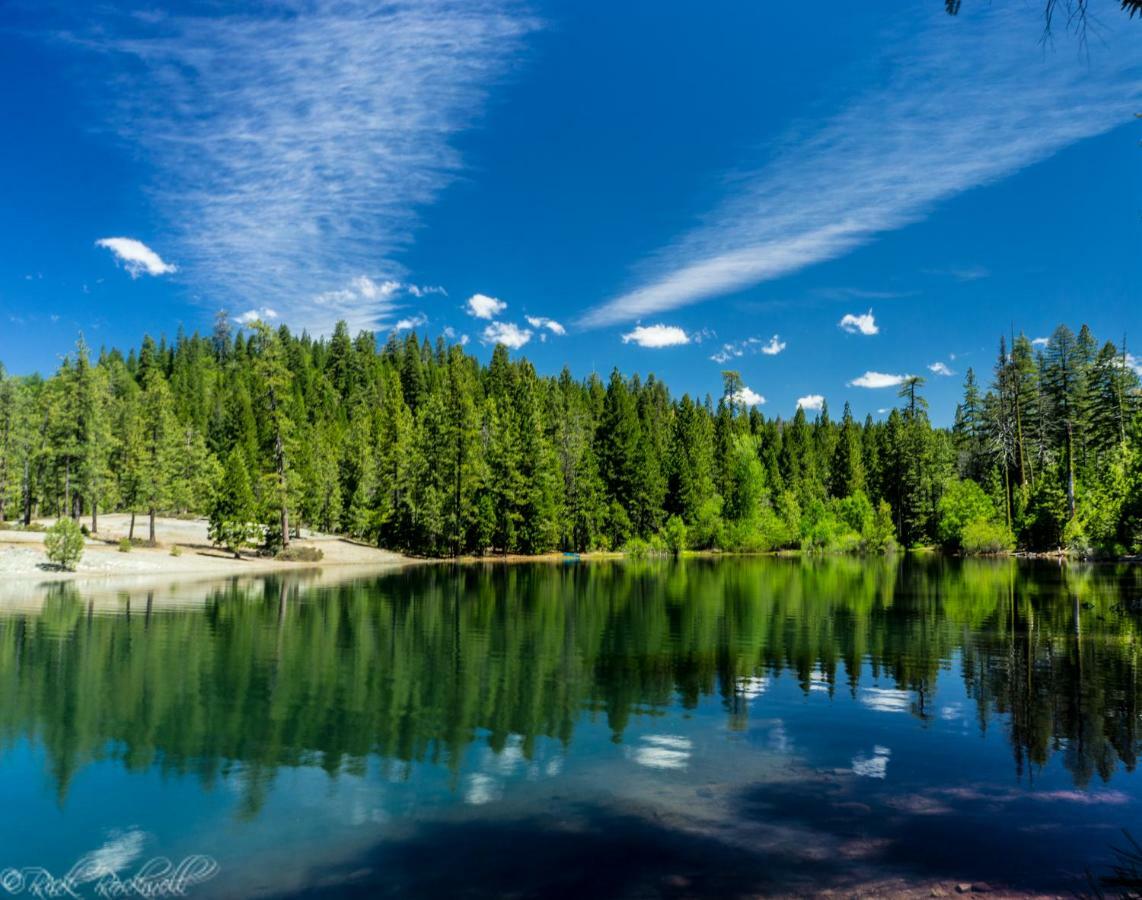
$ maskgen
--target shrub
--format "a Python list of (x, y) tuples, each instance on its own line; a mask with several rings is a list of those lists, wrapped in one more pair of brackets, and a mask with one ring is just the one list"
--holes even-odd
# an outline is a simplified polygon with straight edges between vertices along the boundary
[(964, 553), (971, 555), (996, 554), (1009, 552), (1015, 546), (1013, 537), (1006, 527), (998, 523), (977, 519), (967, 523), (963, 528), (961, 534), (961, 546)]
[(74, 520), (65, 517), (60, 519), (46, 531), (45, 547), (48, 560), (66, 570), (73, 571), (82, 557), (84, 550), (84, 538), (81, 528)]
[(964, 541), (964, 533), (969, 524), (977, 522), (987, 523), (994, 522), (997, 517), (995, 506), (991, 499), (976, 482), (965, 479), (951, 483), (937, 502), (937, 536), (940, 543), (947, 549), (968, 551)]
[(133, 548), (132, 542), (129, 538), (123, 537), (118, 543), (118, 551), (122, 553), (129, 553)]
[(282, 550), (276, 555), (276, 559), (291, 562), (318, 562), (322, 560), (324, 556), (323, 551), (319, 548), (308, 545), (293, 545)]
[(666, 544), (660, 536), (655, 535), (647, 540), (636, 537), (630, 539), (623, 547), (623, 552), (628, 556), (634, 558), (641, 558), (649, 556), (660, 556), (668, 554)]
[(676, 556), (680, 555), (687, 546), (688, 529), (683, 520), (678, 515), (672, 515), (667, 521), (664, 527), (662, 537), (669, 551)]
[(182, 548), (177, 544), (171, 546), (170, 552), (170, 556), (175, 557), (180, 557), (182, 554)]

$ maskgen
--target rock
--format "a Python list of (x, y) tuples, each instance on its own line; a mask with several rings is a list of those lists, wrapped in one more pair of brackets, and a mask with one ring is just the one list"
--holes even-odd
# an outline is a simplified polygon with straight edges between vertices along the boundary
[(962, 894), (966, 893), (970, 893), (972, 889), (972, 885), (967, 883), (961, 883), (956, 885), (956, 892)]
[(972, 884), (972, 892), (977, 893), (988, 893), (992, 891), (991, 886), (986, 883), (980, 882)]

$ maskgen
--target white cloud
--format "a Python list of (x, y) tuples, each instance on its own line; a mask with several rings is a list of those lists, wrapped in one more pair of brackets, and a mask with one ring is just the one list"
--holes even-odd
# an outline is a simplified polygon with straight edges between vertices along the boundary
[(956, 373), (952, 370), (944, 362), (938, 361), (930, 364), (927, 368), (934, 374), (947, 377), (954, 376)]
[(908, 712), (911, 705), (911, 696), (908, 691), (897, 689), (873, 687), (861, 689), (860, 698), (861, 703), (876, 711), (893, 713)]
[(393, 327), (393, 331), (397, 333), (422, 327), (428, 323), (428, 316), (422, 312), (413, 316), (400, 319)]
[(359, 276), (351, 281), (352, 288), (365, 300), (386, 300), (394, 296), (402, 287), (399, 281), (391, 280), (385, 280), (379, 283), (366, 276)]
[(899, 386), (912, 376), (905, 374), (890, 374), (873, 371), (867, 371), (862, 375), (848, 382), (848, 386), (875, 389)]
[(434, 0), (380, 4), (361, 0), (294, 0), (265, 4), (206, 4), (189, 14), (155, 10), (144, 16), (109, 5), (80, 14), (64, 10), (43, 33), (52, 41), (61, 34), (92, 53), (83, 63), (93, 102), (105, 112), (106, 124), (147, 160), (149, 196), (166, 227), (186, 281), (199, 295), (240, 308), (256, 306), (269, 295), (291, 325), (326, 334), (338, 317), (347, 319), (351, 329), (378, 328), (392, 316), (383, 298), (371, 301), (349, 283), (360, 274), (400, 278), (404, 270), (396, 261), (414, 239), (424, 211), (465, 168), (455, 138), (478, 123), (491, 90), (519, 58), (525, 38), (542, 24), (514, 0)]
[(821, 123), (793, 122), (782, 139), (765, 141), (776, 149), (760, 169), (736, 179), (722, 204), (701, 217), (703, 223), (643, 262), (635, 287), (585, 314), (583, 325), (602, 326), (659, 314), (780, 277), (845, 254), (880, 235), (925, 218), (937, 204), (973, 188), (991, 183), (1047, 158), (1071, 144), (1105, 132), (1130, 120), (1142, 99), (1142, 74), (1138, 71), (1136, 23), (1111, 15), (1099, 21), (1098, 53), (1044, 52), (1039, 40), (1041, 11), (1028, 4), (989, 4), (950, 18), (938, 4), (912, 4), (886, 28), (876, 56), (863, 63), (878, 81), (854, 94), (851, 85), (863, 83), (838, 72), (831, 80), (839, 94), (830, 100), (837, 112)]
[(839, 322), (837, 326), (850, 333), (859, 333), (867, 336), (876, 335), (879, 331), (871, 309), (866, 314), (845, 314)]
[(1032, 345), (1038, 347), (1046, 347), (1049, 343), (1049, 337), (1038, 337), (1031, 341)]
[(534, 333), (529, 329), (522, 329), (514, 323), (498, 322), (492, 322), (483, 330), (483, 339), (485, 343), (501, 343), (511, 349), (519, 349), (529, 342)]
[(414, 284), (409, 284), (406, 289), (413, 297), (420, 298), (435, 294), (447, 296), (447, 291), (441, 286), (422, 286)]
[(643, 348), (661, 348), (686, 344), (690, 343), (690, 338), (682, 328), (660, 324), (646, 326), (638, 326), (628, 333), (621, 336), (623, 343), (633, 342)]
[(812, 394), (798, 398), (796, 407), (809, 411), (820, 411), (823, 407), (825, 400), (824, 395)]
[(638, 746), (626, 748), (626, 756), (637, 764), (654, 769), (685, 769), (691, 756), (692, 743), (688, 738), (672, 735), (652, 735), (643, 735)]
[(766, 398), (748, 387), (744, 387), (737, 398), (747, 407), (762, 405), (766, 403)]
[(499, 299), (477, 292), (468, 299), (466, 306), (468, 314), (477, 318), (486, 319), (492, 319), (507, 308), (507, 304)]
[(95, 242), (97, 246), (110, 250), (128, 272), (132, 278), (137, 278), (142, 274), (157, 276), (177, 272), (177, 267), (164, 261), (158, 254), (145, 244), (137, 239), (122, 237), (101, 238)]
[(786, 349), (787, 343), (780, 340), (778, 335), (774, 334), (768, 343), (761, 348), (761, 353), (768, 355), (778, 355)]
[(859, 755), (852, 760), (852, 772), (859, 777), (866, 777), (876, 779), (885, 779), (887, 774), (887, 767), (891, 753), (889, 748), (877, 744), (871, 757)]
[(558, 322), (552, 319), (544, 317), (525, 316), (526, 320), (533, 328), (542, 329), (546, 329), (557, 335), (565, 335), (566, 333), (564, 326)]
[(780, 340), (780, 336), (775, 334), (768, 342), (763, 342), (762, 338), (752, 337), (723, 344), (719, 350), (710, 356), (711, 361), (723, 364), (734, 358), (739, 358), (748, 354), (759, 353), (767, 355), (777, 355), (784, 351), (787, 346), (786, 342)]
[(249, 324), (255, 321), (269, 322), (278, 318), (279, 316), (278, 312), (272, 308), (265, 307), (248, 310), (235, 317), (235, 322), (242, 324)]
[(462, 346), (466, 346), (469, 342), (469, 335), (465, 334), (459, 334), (453, 327), (448, 326), (443, 329), (443, 335), (447, 340), (459, 343)]
[(1130, 369), (1137, 375), (1142, 377), (1142, 359), (1141, 359), (1128, 352), (1125, 355), (1126, 366)]

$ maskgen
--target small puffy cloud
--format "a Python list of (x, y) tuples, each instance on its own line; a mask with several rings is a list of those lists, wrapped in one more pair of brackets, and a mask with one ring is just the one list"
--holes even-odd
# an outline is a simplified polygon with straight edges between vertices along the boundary
[(136, 239), (123, 237), (113, 237), (96, 240), (96, 245), (111, 251), (118, 261), (128, 272), (132, 278), (137, 278), (142, 274), (157, 276), (177, 272), (177, 267), (164, 261), (158, 254), (142, 242)]
[(787, 346), (786, 342), (780, 340), (779, 335), (774, 334), (768, 343), (761, 347), (761, 353), (768, 355), (775, 355), (779, 354), (785, 350)]
[(847, 386), (876, 389), (899, 386), (912, 376), (905, 374), (892, 374), (868, 371), (849, 382)]
[(747, 407), (762, 405), (766, 403), (766, 398), (748, 387), (744, 387), (737, 398)]
[(243, 325), (258, 321), (268, 322), (277, 319), (279, 315), (277, 311), (268, 307), (248, 310), (234, 318), (236, 322)]
[(483, 340), (487, 343), (501, 343), (511, 349), (519, 349), (529, 342), (533, 333), (530, 329), (522, 329), (514, 323), (498, 322), (492, 322), (483, 330)]
[(404, 318), (398, 321), (393, 328), (393, 331), (397, 333), (422, 327), (428, 323), (428, 317), (424, 313), (420, 313), (414, 316)]
[(1142, 359), (1138, 358), (1128, 352), (1125, 355), (1125, 360), (1126, 366), (1138, 376), (1142, 377)]
[(937, 375), (948, 377), (955, 375), (956, 373), (952, 370), (943, 362), (938, 361), (928, 365), (928, 370)]
[(1038, 337), (1031, 341), (1032, 345), (1038, 347), (1044, 347), (1048, 345), (1049, 341), (1049, 337)]
[(811, 394), (798, 398), (796, 407), (809, 411), (820, 411), (824, 405), (825, 399), (823, 395), (815, 394)]
[(880, 332), (871, 309), (867, 313), (858, 315), (849, 313), (843, 316), (837, 326), (849, 333), (857, 333), (868, 336), (874, 335)]
[(447, 340), (459, 343), (462, 346), (466, 346), (469, 342), (469, 336), (466, 334), (459, 334), (452, 326), (444, 327), (443, 334)]
[(751, 337), (736, 341), (724, 343), (721, 348), (710, 356), (711, 360), (722, 365), (734, 358), (739, 358), (748, 354), (761, 353), (767, 355), (776, 355), (781, 353), (788, 345), (775, 334), (768, 342), (764, 342), (760, 337)]
[(546, 329), (557, 335), (565, 335), (566, 331), (563, 325), (552, 319), (544, 317), (525, 316), (526, 319), (530, 326), (537, 329)]
[(688, 344), (691, 339), (681, 327), (658, 324), (647, 326), (638, 326), (632, 331), (621, 336), (623, 343), (633, 342), (644, 348), (660, 348)]
[(481, 293), (476, 293), (469, 298), (466, 305), (467, 312), (474, 317), (484, 319), (492, 319), (507, 308), (507, 304), (499, 299), (485, 295)]

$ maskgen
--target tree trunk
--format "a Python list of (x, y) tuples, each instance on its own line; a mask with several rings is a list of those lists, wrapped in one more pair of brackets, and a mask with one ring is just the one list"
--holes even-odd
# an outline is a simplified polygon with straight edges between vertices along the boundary
[(149, 508), (149, 540), (152, 545), (156, 542), (155, 529), (155, 520), (156, 516), (154, 507)]
[(24, 467), (23, 492), (24, 496), (24, 522), (25, 528), (31, 524), (32, 501), (31, 501), (29, 461), (25, 458)]
[(278, 470), (279, 486), (281, 493), (281, 502), (280, 521), (282, 537), (283, 549), (289, 548), (290, 539), (288, 509), (287, 482), (285, 467), (285, 457), (283, 440), (279, 431), (275, 439), (275, 452)]
[(134, 510), (131, 511), (128, 539), (129, 541), (133, 541), (134, 537), (136, 514)]
[(1067, 422), (1067, 448), (1068, 470), (1067, 494), (1069, 514), (1069, 518), (1073, 519), (1076, 511), (1075, 502), (1075, 476), (1073, 446), (1073, 423)]
[(91, 530), (92, 534), (98, 534), (98, 506), (97, 501), (93, 499), (91, 505), (91, 523), (92, 521)]
[(65, 483), (64, 506), (65, 514), (70, 516), (72, 512), (71, 505), (70, 478), (70, 459), (68, 459), (65, 465)]

